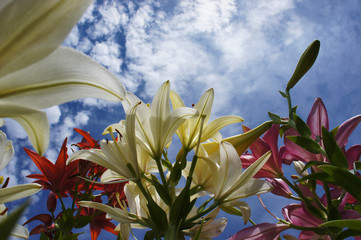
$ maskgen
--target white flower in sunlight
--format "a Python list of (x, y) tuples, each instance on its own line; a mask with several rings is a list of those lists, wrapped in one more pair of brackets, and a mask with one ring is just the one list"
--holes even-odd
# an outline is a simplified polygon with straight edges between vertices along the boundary
[(183, 107), (178, 108), (171, 111), (170, 104), (170, 84), (167, 80), (158, 90), (154, 98), (150, 107), (149, 107), (133, 94), (127, 91), (124, 101), (122, 101), (124, 109), (128, 109), (135, 104), (139, 103), (136, 113), (136, 129), (137, 143), (146, 150), (153, 159), (158, 159), (162, 156), (163, 150), (170, 142), (174, 133), (188, 118), (197, 117), (198, 111), (194, 109)]
[(216, 218), (219, 212), (219, 207), (214, 210), (203, 219), (208, 219), (204, 224), (203, 222), (202, 229), (201, 225), (197, 225), (190, 229), (192, 236), (195, 236), (199, 230), (201, 228), (201, 232), (199, 236), (200, 238), (198, 239), (203, 240), (209, 240), (220, 235), (224, 230), (227, 224), (227, 219), (223, 217), (219, 218)]
[[(223, 203), (270, 191), (273, 188), (265, 180), (255, 179), (253, 177), (269, 158), (272, 153), (268, 152), (261, 157), (243, 172), (242, 171), (242, 164), (235, 148), (229, 142), (221, 142), (217, 151), (206, 157), (202, 156), (198, 156), (198, 161), (205, 161), (209, 166), (210, 172), (213, 172), (213, 178), (209, 180), (206, 178), (207, 185), (202, 186), (204, 190), (214, 194), (214, 200)], [(194, 178), (197, 178), (197, 175), (202, 174), (202, 170), (200, 169), (194, 172)], [(202, 185), (199, 181), (197, 184)]]
[(49, 124), (45, 113), (39, 110), (80, 98), (89, 97), (102, 98), (108, 100), (119, 101), (125, 96), (125, 89), (119, 80), (104, 68), (88, 57), (80, 53), (64, 47), (59, 47), (90, 4), (91, 0), (57, 0), (52, 1), (34, 0), (23, 1), (13, 0), (0, 3), (0, 79), (0, 117), (9, 117), (19, 122), (25, 129), (34, 148), (42, 155), (47, 148), (49, 136)]
[[(0, 191), (0, 204), (12, 201), (26, 197), (27, 197), (36, 193), (42, 189), (41, 185), (35, 183), (31, 183), (29, 184), (23, 184), (5, 188), (1, 188)], [(6, 134), (4, 133), (0, 130), (0, 170), (4, 168), (8, 163), (13, 156), (14, 154), (14, 150), (11, 141), (7, 140)], [(3, 177), (1, 177), (0, 180), (3, 181)]]
[(126, 115), (125, 126), (125, 134), (123, 137), (121, 134), (116, 138), (115, 138), (111, 129), (109, 131), (114, 141), (102, 140), (100, 141), (100, 145), (101, 149), (97, 149), (81, 150), (74, 153), (67, 159), (67, 163), (79, 159), (84, 159), (98, 164), (105, 167), (119, 175), (121, 178), (130, 179), (140, 179), (141, 175), (140, 169), (138, 163), (136, 146), (135, 139), (135, 113), (136, 106), (131, 107)]
[[(193, 149), (197, 144), (201, 126), (202, 116), (205, 116), (201, 139), (200, 142), (203, 142), (211, 138), (221, 129), (226, 126), (235, 123), (242, 122), (243, 118), (234, 115), (220, 117), (210, 122), (209, 123), (214, 96), (214, 90), (211, 88), (204, 93), (201, 97), (199, 101), (194, 107), (199, 113), (198, 117), (189, 119), (183, 124), (178, 128), (177, 133), (182, 143), (184, 151), (189, 151)], [(171, 90), (170, 97), (173, 109), (176, 109), (181, 107), (185, 107), (185, 104), (177, 93)]]

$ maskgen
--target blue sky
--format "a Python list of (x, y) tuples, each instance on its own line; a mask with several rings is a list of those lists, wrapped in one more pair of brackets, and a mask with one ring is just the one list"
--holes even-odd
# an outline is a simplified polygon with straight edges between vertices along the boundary
[[(361, 112), (361, 75), (361, 2), (357, 0), (338, 1), (334, 0), (244, 0), (240, 1), (224, 0), (136, 1), (108, 1), (94, 2), (63, 44), (86, 53), (118, 76), (128, 90), (133, 92), (148, 103), (160, 85), (166, 80), (170, 80), (172, 89), (178, 92), (185, 101), (187, 106), (197, 102), (202, 93), (210, 88), (214, 88), (215, 94), (212, 118), (233, 114), (242, 116), (245, 120), (244, 124), (250, 127), (254, 127), (268, 119), (267, 111), (271, 111), (283, 116), (287, 116), (287, 104), (277, 91), (284, 89), (303, 51), (313, 40), (318, 39), (322, 42), (318, 58), (314, 66), (292, 91), (293, 103), (299, 106), (298, 112), (302, 117), (306, 117), (316, 97), (322, 97), (329, 114), (331, 129), (345, 120)], [(76, 127), (88, 131), (97, 138), (101, 138), (102, 130), (110, 124), (117, 122), (125, 116), (120, 104), (93, 99), (83, 99), (44, 110), (48, 113), (51, 126), (51, 141), (46, 156), (55, 161), (59, 149), (65, 137), (69, 138), (69, 144), (81, 140), (72, 129)], [(16, 154), (6, 169), (0, 173), (4, 176), (10, 176), (12, 185), (27, 182), (24, 176), (38, 171), (28, 157), (24, 156), (23, 147), (30, 147), (24, 131), (17, 123), (7, 119), (5, 132), (14, 143)], [(238, 222), (230, 221), (225, 234), (218, 239), (223, 239), (236, 232), (242, 227), (241, 218)], [(241, 124), (230, 126), (222, 132), (226, 136), (241, 133)], [(361, 134), (360, 126), (351, 137), (350, 144), (356, 144), (357, 137)], [(258, 214), (253, 218), (262, 220), (265, 216)], [(41, 195), (36, 195), (34, 201), (41, 199)]]

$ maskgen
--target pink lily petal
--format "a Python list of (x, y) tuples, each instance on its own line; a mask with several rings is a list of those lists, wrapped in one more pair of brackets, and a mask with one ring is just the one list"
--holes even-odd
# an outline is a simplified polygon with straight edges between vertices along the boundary
[(286, 230), (290, 227), (289, 226), (285, 224), (281, 224), (261, 223), (263, 224), (258, 224), (254, 226), (248, 227), (238, 232), (230, 238), (227, 240), (268, 240), (277, 239), (282, 231)]
[(322, 126), (324, 126), (328, 131), (329, 127), (329, 123), (327, 111), (324, 104), (321, 99), (322, 98), (317, 98), (314, 103), (313, 105), (310, 113), (307, 120), (307, 125), (309, 126), (312, 133), (312, 138), (314, 139), (318, 136), (322, 136)]
[(360, 160), (361, 154), (361, 145), (354, 145), (347, 150), (345, 154), (348, 161), (349, 167), (349, 169), (352, 169), (353, 167), (353, 163)]
[(291, 204), (289, 205), (288, 205), (282, 209), (283, 214), (286, 220), (296, 225), (307, 227), (314, 227), (319, 225), (323, 223), (323, 221), (315, 217), (311, 214), (305, 211), (308, 211), (300, 204)]
[[(249, 147), (252, 152), (252, 153), (256, 158), (257, 159), (263, 155), (265, 153), (270, 150), (270, 148), (266, 142), (261, 138), (259, 138), (251, 144), (250, 147)], [(252, 130), (246, 126), (243, 125), (243, 131), (246, 132), (250, 130)]]
[[(307, 162), (312, 161), (317, 161), (318, 159), (316, 154), (313, 154), (306, 150), (301, 147), (287, 138), (287, 136), (299, 136), (299, 135), (295, 129), (288, 129), (285, 133), (284, 143), (288, 153), (283, 155), (283, 158), (289, 160), (287, 161), (294, 160), (300, 160), (307, 163)], [(291, 157), (292, 159), (289, 158)]]
[(338, 144), (341, 148), (345, 146), (347, 143), (349, 137), (354, 130), (357, 126), (361, 120), (361, 115), (357, 115), (345, 121), (345, 122), (341, 124), (336, 135), (335, 139)]

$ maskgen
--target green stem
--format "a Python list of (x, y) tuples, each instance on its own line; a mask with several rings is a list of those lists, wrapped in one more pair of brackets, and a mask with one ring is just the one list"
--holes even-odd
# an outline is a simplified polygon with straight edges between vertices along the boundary
[(214, 201), (213, 204), (206, 209), (201, 212), (196, 214), (196, 215), (193, 216), (188, 219), (186, 220), (190, 222), (191, 222), (196, 220), (202, 217), (210, 212), (220, 205), (221, 204), (217, 201)]
[(286, 89), (285, 91), (287, 98), (288, 105), (289, 111), (289, 118), (290, 120), (294, 120), (292, 107), (291, 98), (289, 91), (289, 89)]
[(168, 185), (163, 171), (161, 163), (161, 159), (159, 158), (157, 158), (156, 161), (157, 166), (162, 182), (163, 186), (167, 189), (168, 189)]

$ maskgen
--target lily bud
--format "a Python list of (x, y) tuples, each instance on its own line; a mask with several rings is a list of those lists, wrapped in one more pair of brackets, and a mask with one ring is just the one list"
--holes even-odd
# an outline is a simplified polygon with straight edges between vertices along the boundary
[(303, 76), (312, 66), (317, 58), (320, 46), (320, 42), (319, 40), (315, 40), (309, 45), (302, 55), (300, 59), (292, 76), (287, 85), (286, 90), (289, 90), (295, 86), (295, 85)]
[(57, 204), (57, 198), (55, 193), (51, 192), (50, 191), (47, 201), (47, 208), (49, 212), (54, 212), (56, 208)]
[(271, 192), (276, 195), (282, 196), (286, 198), (290, 198), (292, 195), (292, 193), (289, 187), (288, 186), (282, 179), (278, 178), (266, 178), (266, 181), (270, 183), (272, 185), (273, 189)]
[(304, 177), (308, 175), (308, 171), (307, 170), (303, 171), (303, 170), (305, 166), (305, 164), (301, 161), (293, 161), (293, 164), (294, 168), (298, 174), (302, 177)]

